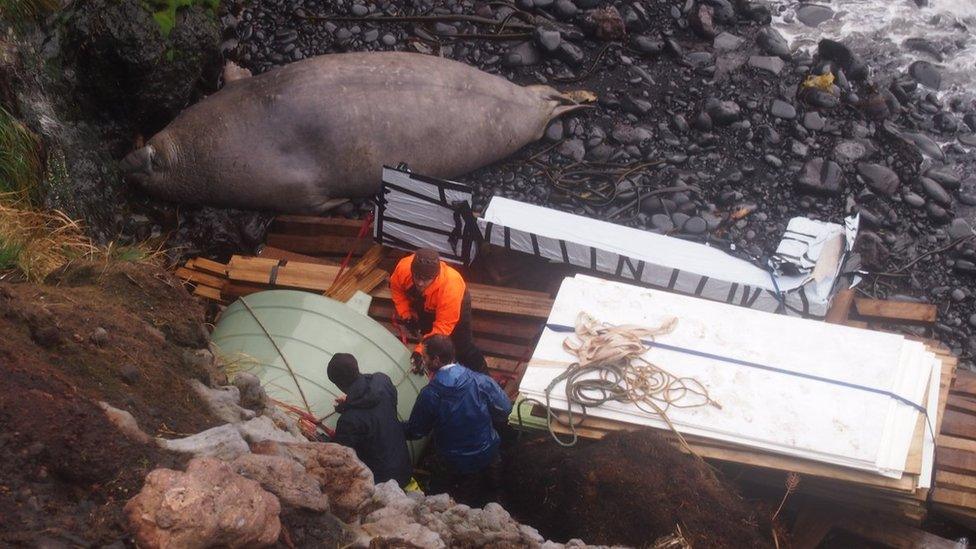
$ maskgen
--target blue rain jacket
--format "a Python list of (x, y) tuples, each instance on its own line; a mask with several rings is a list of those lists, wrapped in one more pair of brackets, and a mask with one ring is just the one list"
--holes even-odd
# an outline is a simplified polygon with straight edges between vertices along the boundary
[(405, 428), (406, 437), (411, 440), (424, 437), (433, 430), (438, 452), (445, 461), (460, 473), (478, 472), (488, 465), (497, 454), (500, 438), (493, 426), (493, 421), (504, 421), (511, 412), (512, 405), (508, 397), (496, 382), (488, 375), (477, 373), (461, 365), (455, 365), (437, 371), (430, 383), (421, 390)]

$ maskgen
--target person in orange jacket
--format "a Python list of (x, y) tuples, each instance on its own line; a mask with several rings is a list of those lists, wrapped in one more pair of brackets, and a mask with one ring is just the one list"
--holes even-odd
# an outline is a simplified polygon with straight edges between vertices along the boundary
[[(390, 288), (398, 320), (413, 331), (418, 331), (423, 334), (421, 340), (436, 334), (449, 336), (455, 346), (458, 362), (472, 370), (487, 374), (487, 366), (484, 356), (474, 343), (471, 325), (471, 299), (465, 283), (459, 272), (442, 261), (435, 250), (421, 249), (399, 261), (390, 278)], [(416, 371), (422, 368), (422, 340), (411, 355), (411, 363)]]

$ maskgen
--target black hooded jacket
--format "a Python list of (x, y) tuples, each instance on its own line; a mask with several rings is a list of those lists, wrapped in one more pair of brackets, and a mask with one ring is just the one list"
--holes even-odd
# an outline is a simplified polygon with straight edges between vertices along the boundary
[(353, 448), (359, 458), (373, 473), (375, 482), (380, 483), (394, 478), (402, 488), (408, 483), (412, 474), (412, 467), (401, 422), (397, 419), (397, 392), (390, 378), (383, 373), (363, 374), (348, 387), (346, 402), (337, 408), (341, 414), (336, 425), (334, 442)]

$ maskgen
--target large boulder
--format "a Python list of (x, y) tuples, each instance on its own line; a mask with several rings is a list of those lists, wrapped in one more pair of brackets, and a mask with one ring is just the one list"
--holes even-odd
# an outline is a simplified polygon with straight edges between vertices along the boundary
[(229, 461), (249, 452), (248, 445), (235, 425), (225, 424), (190, 436), (178, 439), (156, 439), (157, 444), (164, 449), (173, 452), (192, 455), (196, 457), (213, 457)]
[(153, 470), (147, 477), (143, 489), (127, 503), (124, 509), (130, 532), (141, 548), (172, 548), (189, 549), (219, 546), (234, 547), (263, 547), (275, 543), (281, 530), (279, 518), (280, 504), (276, 497), (262, 489), (259, 483), (236, 474), (229, 465), (213, 458), (193, 459), (188, 465), (186, 472), (164, 469)]
[(147, 134), (155, 133), (204, 92), (215, 89), (220, 68), (219, 25), (215, 15), (202, 1), (179, 2), (189, 6), (171, 10), (172, 0), (154, 3), (163, 10), (155, 13), (148, 7), (151, 3), (138, 0), (85, 0), (75, 3), (65, 15), (65, 30), (61, 53), (74, 66), (86, 98), (102, 108), (131, 119), (140, 130)]
[(354, 522), (358, 520), (364, 506), (373, 495), (374, 485), (372, 472), (358, 459), (354, 450), (338, 444), (313, 442), (301, 443), (287, 443), (268, 441), (251, 445), (251, 451), (256, 454), (284, 456), (294, 459), (319, 481), (330, 502), (334, 515), (347, 522)]
[(245, 477), (259, 482), (264, 489), (276, 495), (286, 504), (316, 511), (330, 511), (328, 498), (322, 491), (321, 486), (317, 479), (308, 474), (302, 465), (289, 457), (255, 454), (244, 454), (231, 463), (232, 470)]

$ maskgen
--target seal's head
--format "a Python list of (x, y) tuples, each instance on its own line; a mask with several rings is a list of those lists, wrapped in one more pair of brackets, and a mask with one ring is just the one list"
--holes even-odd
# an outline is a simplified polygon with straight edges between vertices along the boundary
[(131, 152), (121, 161), (120, 168), (126, 181), (137, 186), (148, 193), (165, 198), (174, 199), (181, 198), (171, 196), (174, 192), (173, 181), (178, 179), (180, 174), (176, 173), (179, 169), (175, 150), (170, 140), (165, 138), (162, 134), (157, 134), (143, 147)]

